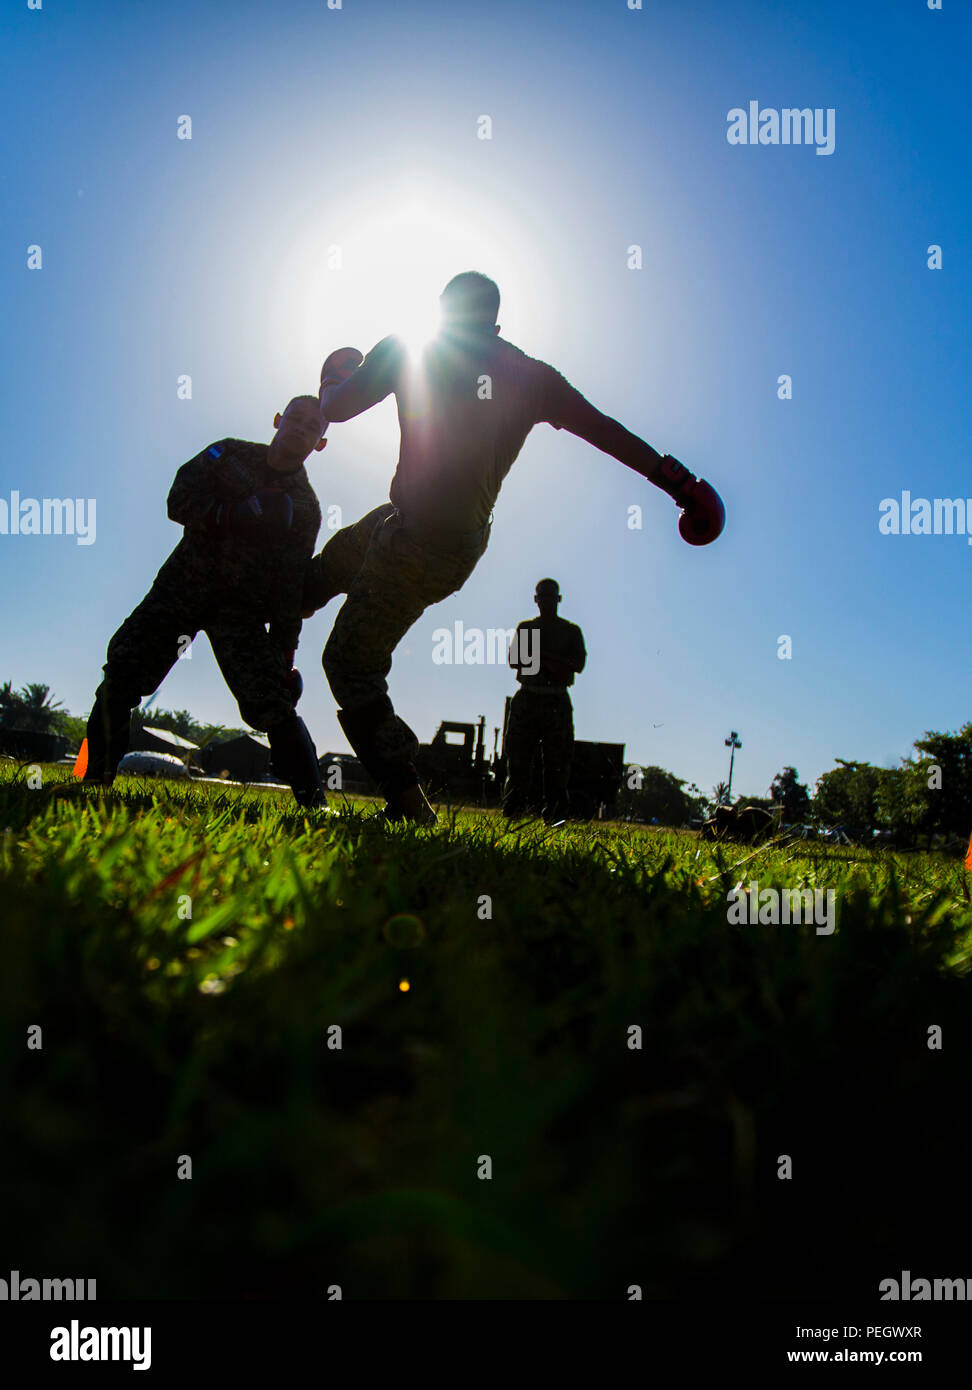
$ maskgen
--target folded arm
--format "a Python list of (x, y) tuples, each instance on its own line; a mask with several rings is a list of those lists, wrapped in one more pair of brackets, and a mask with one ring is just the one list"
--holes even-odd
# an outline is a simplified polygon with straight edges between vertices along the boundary
[(573, 633), (569, 650), (562, 653), (542, 652), (541, 673), (553, 679), (560, 680), (583, 671), (586, 661), (586, 653), (579, 627), (575, 629), (576, 637)]
[(586, 650), (581, 629), (575, 625), (573, 636), (572, 650), (570, 656), (573, 671), (577, 674), (583, 671), (586, 664)]
[(521, 667), (528, 666), (531, 662), (524, 659), (529, 641), (529, 627), (521, 623), (516, 627), (510, 646), (508, 654), (508, 665), (515, 671), (519, 671)]

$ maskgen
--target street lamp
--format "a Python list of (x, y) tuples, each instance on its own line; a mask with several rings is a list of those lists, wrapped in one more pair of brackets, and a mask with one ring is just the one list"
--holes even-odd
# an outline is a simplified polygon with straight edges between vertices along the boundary
[(731, 747), (729, 778), (727, 792), (727, 803), (731, 803), (731, 790), (735, 750), (741, 749), (742, 745), (737, 731), (731, 731), (730, 736), (724, 740), (725, 746)]

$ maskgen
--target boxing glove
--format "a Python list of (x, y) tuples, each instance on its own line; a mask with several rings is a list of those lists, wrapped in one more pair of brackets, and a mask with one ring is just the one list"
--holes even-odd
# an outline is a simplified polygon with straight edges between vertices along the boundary
[(680, 534), (687, 543), (695, 545), (709, 544), (721, 534), (725, 524), (725, 507), (718, 494), (707, 481), (696, 477), (679, 461), (670, 455), (664, 455), (653, 481), (671, 496), (682, 512), (678, 525)]
[(718, 538), (725, 526), (725, 509), (721, 498), (705, 479), (694, 479), (683, 493), (679, 503), (683, 509), (678, 525), (679, 533), (685, 541), (693, 545), (706, 545)]
[(284, 677), (283, 684), (295, 708), (303, 692), (303, 683), (301, 673), (294, 666), (295, 650), (284, 654), (284, 659), (289, 669)]
[(210, 513), (209, 525), (217, 534), (244, 537), (258, 534), (281, 535), (290, 528), (293, 518), (293, 502), (289, 493), (278, 489), (262, 489), (241, 501), (217, 503)]
[(327, 386), (343, 384), (364, 360), (363, 354), (355, 348), (346, 347), (336, 350), (329, 355), (322, 366), (320, 384), (322, 390)]

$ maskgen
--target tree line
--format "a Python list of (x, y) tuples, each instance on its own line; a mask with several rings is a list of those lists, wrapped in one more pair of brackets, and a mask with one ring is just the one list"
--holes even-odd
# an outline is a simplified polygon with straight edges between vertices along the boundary
[[(36, 682), (28, 683), (19, 690), (13, 690), (12, 681), (8, 680), (0, 686), (0, 729), (17, 729), (64, 736), (75, 750), (85, 736), (87, 719), (70, 714), (54, 699), (49, 686)], [(231, 737), (246, 731), (197, 721), (188, 710), (169, 710), (148, 706), (133, 711), (132, 722), (133, 733), (145, 724), (164, 728), (201, 746), (218, 737)]]
[[(962, 839), (972, 834), (972, 721), (956, 732), (929, 731), (913, 744), (914, 753), (891, 770), (855, 760), (835, 759), (836, 767), (821, 776), (812, 795), (793, 766), (784, 767), (774, 778), (766, 798), (739, 797), (736, 804), (755, 804), (780, 814), (783, 824), (842, 828), (852, 840), (871, 842), (877, 833), (903, 848), (913, 848), (943, 840)], [(631, 767), (626, 772), (618, 805), (620, 814), (650, 823), (676, 827), (706, 819), (718, 805), (728, 803), (728, 788), (721, 782), (709, 794), (658, 766)], [(68, 713), (46, 685), (33, 681), (15, 692), (9, 679), (0, 686), (0, 727), (63, 735), (72, 747), (78, 747), (85, 733), (86, 719)], [(133, 712), (133, 729), (145, 723), (157, 725), (199, 745), (246, 731), (197, 721), (188, 710), (153, 709), (149, 705)]]
[[(972, 831), (972, 721), (956, 732), (928, 731), (913, 744), (914, 752), (891, 770), (856, 760), (835, 759), (836, 767), (821, 775), (812, 794), (791, 765), (776, 774), (765, 798), (738, 797), (735, 804), (754, 804), (779, 814), (783, 824), (817, 829), (841, 827), (852, 840), (866, 844), (877, 838), (890, 840), (900, 848), (926, 847), (945, 841), (966, 841)], [(619, 804), (621, 814), (668, 826), (678, 826), (710, 816), (717, 805), (729, 803), (727, 785), (720, 782), (709, 796), (661, 767), (628, 768)]]

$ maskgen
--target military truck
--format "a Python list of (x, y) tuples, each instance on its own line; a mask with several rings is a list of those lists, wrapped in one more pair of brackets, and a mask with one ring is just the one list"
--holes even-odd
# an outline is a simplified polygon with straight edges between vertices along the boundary
[[(431, 796), (482, 806), (500, 805), (505, 774), (505, 739), (512, 697), (506, 697), (501, 745), (499, 728), (494, 729), (493, 755), (487, 757), (485, 747), (485, 715), (475, 723), (442, 721), (431, 743), (420, 746), (416, 762), (420, 777)], [(624, 744), (575, 740), (568, 791), (572, 819), (606, 818), (613, 814), (622, 784), (624, 768)], [(542, 800), (539, 758), (533, 768), (533, 798), (538, 804)]]
[(493, 762), (485, 758), (485, 715), (475, 724), (442, 721), (431, 743), (420, 745), (416, 761), (419, 776), (429, 794), (475, 805), (495, 805), (499, 799), (493, 771)]

